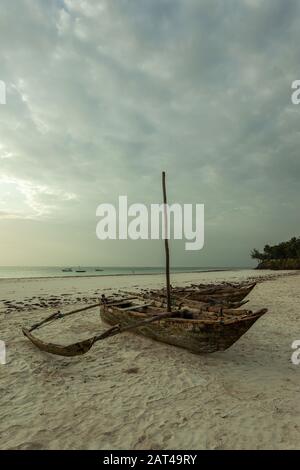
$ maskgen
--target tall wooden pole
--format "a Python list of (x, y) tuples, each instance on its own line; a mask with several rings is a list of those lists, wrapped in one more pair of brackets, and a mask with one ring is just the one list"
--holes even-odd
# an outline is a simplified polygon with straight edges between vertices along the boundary
[(165, 176), (165, 172), (162, 172), (162, 185), (163, 191), (164, 213), (164, 217), (165, 239), (165, 245), (166, 267), (166, 278), (167, 300), (167, 306), (168, 312), (171, 312), (171, 305), (170, 284), (170, 259), (169, 255), (168, 234), (168, 223), (167, 204), (166, 185)]

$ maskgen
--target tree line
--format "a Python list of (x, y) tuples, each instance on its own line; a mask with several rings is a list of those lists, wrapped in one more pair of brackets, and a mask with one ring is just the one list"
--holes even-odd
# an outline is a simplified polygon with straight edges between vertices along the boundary
[(271, 245), (266, 244), (262, 252), (258, 251), (257, 249), (253, 249), (251, 253), (251, 257), (260, 261), (284, 259), (300, 259), (300, 237), (293, 237), (288, 241), (279, 243), (279, 244), (271, 246)]

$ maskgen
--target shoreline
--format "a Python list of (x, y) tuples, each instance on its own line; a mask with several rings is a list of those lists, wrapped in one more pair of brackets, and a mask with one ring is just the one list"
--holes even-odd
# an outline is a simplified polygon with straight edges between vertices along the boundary
[[(81, 276), (76, 275), (64, 276), (60, 275), (56, 276), (35, 276), (29, 277), (31, 276), (25, 277), (0, 277), (0, 281), (7, 281), (12, 280), (17, 281), (30, 280), (53, 279), (61, 279), (94, 278), (98, 278), (128, 276), (144, 276), (163, 275), (164, 271), (159, 272), (155, 272), (129, 273), (104, 274), (100, 275), (79, 275)], [(175, 274), (192, 274), (199, 273), (222, 272), (231, 272), (248, 270), (252, 268), (227, 268), (229, 269), (223, 268), (225, 269), (190, 270), (192, 271), (170, 271), (170, 274), (174, 275)]]
[[(74, 275), (66, 276), (50, 276), (16, 277), (0, 277), (0, 282), (17, 281), (35, 281), (46, 280), (85, 279), (96, 278), (100, 279), (110, 277), (116, 277), (149, 276), (161, 276), (165, 274), (163, 270), (162, 272), (157, 272), (127, 273), (123, 273), (96, 275), (84, 275), (78, 276)], [(227, 269), (196, 270), (190, 271), (170, 271), (171, 275), (189, 274), (226, 273), (233, 273), (238, 272), (253, 271), (253, 274), (256, 273), (258, 278), (262, 277), (267, 276), (271, 278), (282, 277), (286, 275), (295, 275), (300, 274), (300, 270), (276, 270), (249, 268), (229, 268)], [(269, 274), (265, 274), (266, 271)]]

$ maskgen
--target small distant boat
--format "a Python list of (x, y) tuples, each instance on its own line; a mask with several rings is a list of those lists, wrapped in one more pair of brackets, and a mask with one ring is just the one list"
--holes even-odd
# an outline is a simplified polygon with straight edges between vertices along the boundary
[(80, 269), (75, 271), (78, 273), (83, 273), (87, 271), (85, 270)]
[(96, 268), (95, 271), (97, 272), (104, 271), (104, 269), (98, 268)]
[(72, 268), (65, 268), (61, 270), (63, 271), (61, 272), (73, 272)]

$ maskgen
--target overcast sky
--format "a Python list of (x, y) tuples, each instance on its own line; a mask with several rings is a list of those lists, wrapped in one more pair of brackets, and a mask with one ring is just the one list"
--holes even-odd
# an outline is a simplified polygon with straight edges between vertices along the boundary
[(130, 202), (161, 202), (161, 170), (167, 171), (169, 202), (205, 203), (205, 243), (203, 251), (187, 252), (181, 242), (171, 243), (173, 265), (210, 266), (251, 266), (250, 249), (299, 235), (300, 107), (291, 103), (291, 83), (300, 77), (300, 2), (295, 0), (5, 0), (1, 4), (0, 27), (0, 77), (7, 85), (6, 105), (0, 105), (0, 265), (161, 265), (163, 261), (163, 244), (159, 241), (101, 241), (96, 238), (96, 207), (103, 202), (115, 202), (119, 195), (127, 194)]

